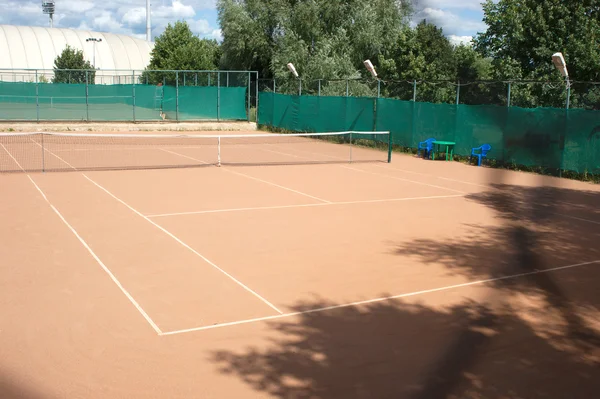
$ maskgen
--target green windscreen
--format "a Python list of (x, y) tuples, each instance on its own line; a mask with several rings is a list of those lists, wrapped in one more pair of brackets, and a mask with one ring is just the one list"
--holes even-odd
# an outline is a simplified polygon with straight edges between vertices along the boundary
[(34, 120), (47, 121), (58, 120), (81, 121), (105, 121), (160, 120), (164, 118), (170, 120), (247, 120), (246, 105), (247, 87), (191, 86), (165, 86), (121, 84), (109, 85), (50, 83), (14, 82), (0, 82), (0, 120)]
[(394, 145), (416, 148), (419, 143), (429, 138), (455, 142), (455, 155), (469, 156), (473, 148), (489, 143), (492, 148), (487, 158), (511, 164), (568, 170), (583, 173), (600, 173), (600, 111), (545, 108), (530, 109), (489, 105), (437, 104), (378, 98), (307, 96), (293, 96), (264, 92), (259, 95), (260, 102), (258, 124), (294, 131), (312, 132), (390, 130)]

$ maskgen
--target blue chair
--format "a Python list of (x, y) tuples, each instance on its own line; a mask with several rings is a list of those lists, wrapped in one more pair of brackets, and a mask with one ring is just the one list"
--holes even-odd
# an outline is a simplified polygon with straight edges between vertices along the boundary
[(433, 149), (433, 142), (437, 140), (434, 138), (428, 138), (428, 139), (424, 141), (419, 143), (417, 152), (417, 156), (419, 156), (420, 152), (421, 149), (425, 150), (424, 153), (424, 158), (428, 158), (430, 153)]
[(478, 157), (478, 166), (481, 166), (482, 160), (482, 158), (486, 158), (488, 153), (491, 149), (491, 145), (487, 144), (485, 144), (479, 147), (473, 148), (472, 147), (471, 157)]

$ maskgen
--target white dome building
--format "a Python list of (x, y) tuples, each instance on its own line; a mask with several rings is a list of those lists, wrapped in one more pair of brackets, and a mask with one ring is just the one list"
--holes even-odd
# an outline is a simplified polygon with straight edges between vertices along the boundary
[[(89, 61), (99, 70), (96, 74), (96, 84), (120, 84), (132, 83), (134, 70), (138, 77), (149, 63), (154, 43), (124, 35), (72, 29), (6, 25), (0, 25), (0, 81), (25, 82), (35, 81), (36, 69), (38, 76), (44, 75), (49, 81), (53, 75), (54, 59), (69, 45), (74, 48), (83, 51), (85, 59)], [(85, 42), (89, 38), (98, 38), (101, 42)]]

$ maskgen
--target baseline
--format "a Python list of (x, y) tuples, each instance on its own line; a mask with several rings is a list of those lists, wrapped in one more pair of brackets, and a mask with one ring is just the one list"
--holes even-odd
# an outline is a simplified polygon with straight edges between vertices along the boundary
[(592, 261), (557, 267), (549, 269), (529, 272), (494, 278), (486, 279), (459, 284), (407, 293), (396, 295), (383, 297), (343, 304), (283, 314), (231, 322), (221, 324), (164, 332), (159, 335), (164, 336), (168, 336), (207, 330), (226, 327), (272, 320), (291, 317), (301, 315), (315, 313), (344, 308), (351, 307), (409, 297), (444, 291), (471, 286), (487, 284), (493, 282), (507, 280), (559, 271), (596, 264), (600, 264), (600, 260)]

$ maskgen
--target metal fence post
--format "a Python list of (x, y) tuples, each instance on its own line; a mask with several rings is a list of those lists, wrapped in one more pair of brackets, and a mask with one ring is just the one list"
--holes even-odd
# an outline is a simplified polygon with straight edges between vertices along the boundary
[(413, 100), (411, 101), (416, 102), (417, 90), (417, 82), (415, 79), (413, 82)]
[(303, 79), (299, 78), (299, 96), (303, 95), (302, 94), (302, 80)]
[(507, 102), (507, 107), (510, 107), (511, 105), (511, 82), (508, 82)]
[(36, 85), (36, 121), (38, 122), (40, 121), (39, 112), (39, 85), (38, 76), (38, 72), (36, 69), (35, 73)]
[(178, 71), (176, 71), (176, 121), (179, 121), (179, 78)]
[(208, 77), (208, 85), (210, 88), (211, 84), (211, 76), (210, 72), (207, 73)]
[(273, 92), (276, 93), (276, 80), (274, 77), (273, 82)]
[(229, 72), (226, 72), (226, 87), (229, 87)]
[(89, 77), (88, 70), (85, 71), (86, 80), (86, 84), (85, 88), (86, 92), (86, 119), (89, 123), (90, 120), (89, 115)]
[(250, 122), (251, 100), (250, 94), (251, 92), (251, 72), (248, 72), (248, 76), (247, 93), (247, 118), (248, 122)]
[(571, 88), (571, 86), (570, 82), (567, 77), (567, 94), (566, 107), (567, 111), (570, 107)]
[(350, 80), (346, 79), (346, 97), (350, 96), (349, 95), (349, 81)]
[(259, 82), (259, 74), (257, 70), (256, 73), (255, 97), (255, 101), (256, 117), (256, 121), (254, 122), (258, 122), (258, 118), (259, 100), (259, 86), (258, 88)]
[(217, 77), (217, 121), (221, 120), (220, 119), (220, 74), (218, 74)]
[(132, 108), (133, 112), (133, 122), (136, 122), (136, 103), (135, 84), (135, 70), (133, 70), (132, 75), (132, 100), (133, 106)]
[(460, 80), (458, 80), (456, 95), (456, 105), (459, 105), (460, 99)]
[(321, 79), (319, 79), (318, 82), (318, 96), (321, 96)]
[(380, 98), (381, 92), (381, 80), (378, 79), (377, 84), (377, 98)]

